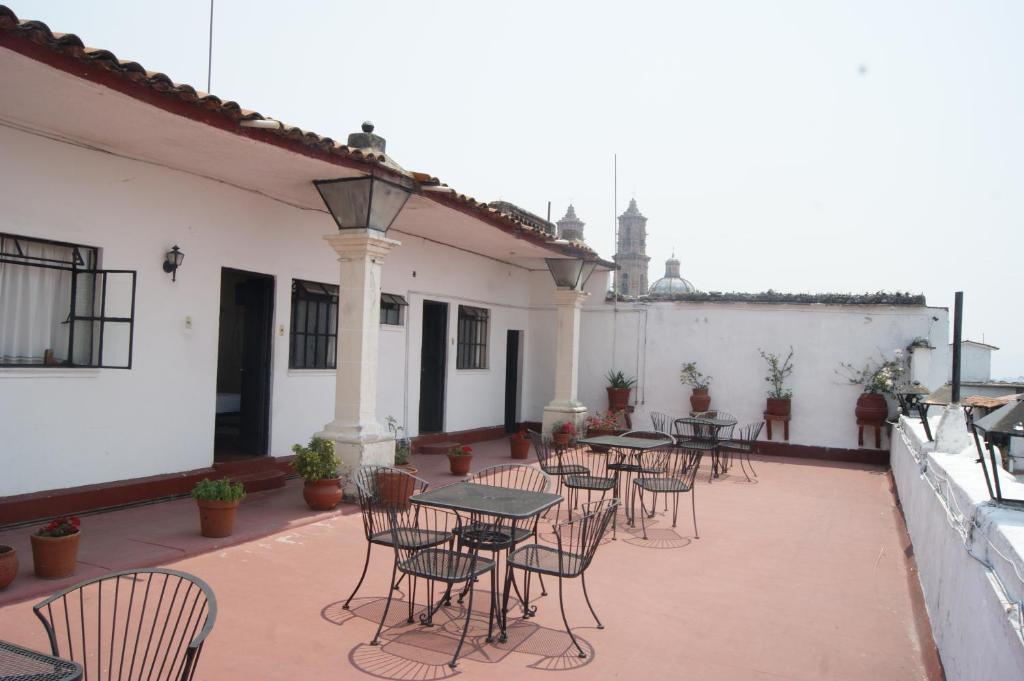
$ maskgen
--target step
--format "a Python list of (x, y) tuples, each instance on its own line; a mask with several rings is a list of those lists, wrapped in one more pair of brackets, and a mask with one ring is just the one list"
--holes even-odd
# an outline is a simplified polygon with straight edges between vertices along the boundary
[(286, 474), (276, 469), (229, 476), (233, 482), (241, 482), (247, 494), (248, 493), (277, 489), (284, 487), (286, 478)]
[(448, 454), (446, 453), (454, 447), (460, 446), (460, 443), (452, 441), (447, 441), (445, 442), (437, 442), (418, 445), (417, 449), (417, 453), (421, 454), (440, 455)]

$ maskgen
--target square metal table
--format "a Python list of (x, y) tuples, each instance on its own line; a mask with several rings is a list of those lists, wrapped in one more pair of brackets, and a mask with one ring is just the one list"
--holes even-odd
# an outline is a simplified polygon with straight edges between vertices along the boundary
[(4, 641), (0, 641), (0, 681), (8, 680), (29, 681), (79, 681), (83, 675), (83, 668), (78, 663), (49, 655)]
[[(617, 451), (623, 459), (627, 457), (639, 458), (644, 452), (675, 444), (671, 438), (661, 439), (608, 435), (576, 440), (578, 444), (602, 447)], [(628, 474), (633, 471), (623, 468), (615, 468), (615, 478), (614, 495), (621, 503), (619, 478), (621, 472), (627, 473), (626, 484), (630, 484)], [(631, 526), (634, 522), (630, 510), (627, 506), (626, 515)], [(613, 539), (616, 526), (613, 520)], [(639, 471), (639, 461), (635, 465)]]
[(722, 441), (718, 434), (724, 428), (737, 425), (738, 420), (731, 418), (688, 417), (673, 420), (673, 429), (679, 438), (677, 424), (681, 421), (689, 421), (698, 420), (714, 428), (714, 440), (679, 440), (680, 444), (684, 446), (688, 444), (697, 446), (697, 448), (704, 449), (712, 453), (712, 471), (709, 480), (725, 472), (726, 468), (721, 461), (721, 447)]

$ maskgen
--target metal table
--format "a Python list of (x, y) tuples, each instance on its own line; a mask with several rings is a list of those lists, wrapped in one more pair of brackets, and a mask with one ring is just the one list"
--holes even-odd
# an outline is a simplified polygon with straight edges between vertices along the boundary
[[(410, 497), (410, 503), (453, 511), (456, 515), (467, 514), (471, 522), (484, 516), (497, 519), (497, 524), (488, 531), (489, 536), (480, 538), (494, 543), (503, 539), (512, 542), (517, 523), (534, 519), (548, 509), (559, 504), (563, 500), (560, 494), (530, 491), (466, 482), (460, 482), (430, 490)], [(492, 586), (491, 609), (489, 617), (489, 630), (495, 616), (500, 617), (501, 610), (498, 600), (498, 561), (496, 561), (492, 576)], [(506, 640), (506, 622), (500, 620), (501, 640)], [(502, 533), (502, 521), (510, 523), (508, 535)], [(510, 543), (508, 550), (514, 550), (514, 543)]]
[(736, 426), (738, 422), (736, 419), (693, 417), (678, 419), (673, 423), (673, 429), (678, 437), (678, 429), (676, 425), (679, 421), (687, 421), (698, 420), (714, 428), (714, 439), (709, 441), (697, 440), (679, 440), (680, 445), (685, 447), (688, 443), (695, 444), (712, 452), (712, 471), (709, 481), (714, 477), (718, 477), (720, 473), (726, 470), (721, 461), (720, 448), (722, 440), (717, 435), (722, 429), (731, 426)]
[(79, 681), (83, 675), (83, 668), (78, 663), (29, 649), (4, 641), (0, 641), (0, 681)]
[[(615, 476), (614, 496), (621, 501), (620, 494), (620, 473), (625, 473), (629, 484), (628, 473), (639, 471), (639, 462), (635, 462), (632, 468), (621, 465), (627, 458), (638, 459), (644, 452), (675, 444), (673, 440), (608, 435), (576, 440), (580, 444), (591, 446), (605, 447), (618, 452), (620, 457), (620, 467), (614, 468)], [(634, 521), (630, 514), (631, 504), (626, 506), (627, 517), (631, 526)], [(613, 519), (613, 537), (616, 523)]]

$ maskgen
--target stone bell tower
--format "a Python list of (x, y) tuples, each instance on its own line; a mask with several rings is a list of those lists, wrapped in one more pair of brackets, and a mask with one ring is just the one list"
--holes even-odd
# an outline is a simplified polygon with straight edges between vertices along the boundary
[(585, 223), (578, 218), (572, 204), (570, 204), (564, 217), (557, 221), (558, 233), (558, 237), (570, 241), (584, 241), (583, 231)]
[(647, 218), (639, 212), (635, 199), (631, 199), (629, 206), (623, 214), (618, 217), (618, 235), (617, 250), (613, 259), (620, 269), (616, 274), (616, 292), (620, 295), (631, 297), (645, 295), (648, 291), (648, 266), (650, 259), (646, 254), (646, 228)]

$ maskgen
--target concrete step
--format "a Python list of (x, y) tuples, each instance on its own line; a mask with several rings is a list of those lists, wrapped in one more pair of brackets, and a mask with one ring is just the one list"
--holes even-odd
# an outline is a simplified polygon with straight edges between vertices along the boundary
[(228, 475), (233, 482), (241, 482), (247, 493), (276, 489), (284, 487), (287, 476), (281, 471), (276, 469), (238, 475)]
[(446, 454), (451, 448), (459, 446), (460, 442), (449, 441), (444, 442), (437, 442), (418, 445), (417, 449), (417, 453), (421, 454), (440, 455)]

